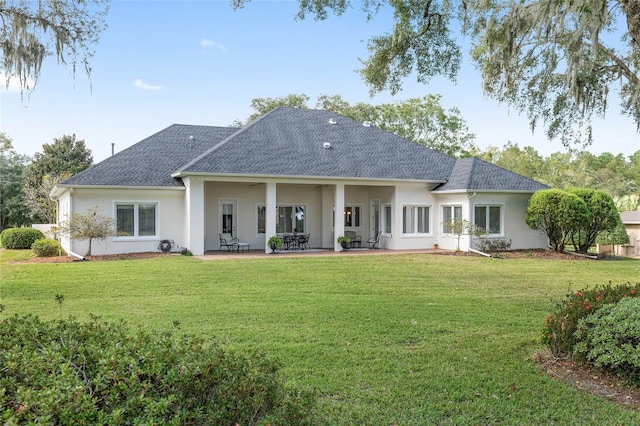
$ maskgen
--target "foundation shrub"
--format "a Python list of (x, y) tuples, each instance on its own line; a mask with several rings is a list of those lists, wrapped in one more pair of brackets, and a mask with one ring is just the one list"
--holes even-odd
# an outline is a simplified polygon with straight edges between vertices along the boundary
[(553, 302), (554, 310), (546, 318), (542, 333), (542, 339), (555, 356), (571, 356), (574, 352), (574, 347), (578, 340), (576, 335), (576, 331), (580, 320), (596, 312), (605, 305), (615, 303), (627, 297), (635, 297), (640, 295), (640, 282), (634, 284), (628, 283), (622, 285), (614, 286), (610, 283), (603, 286), (597, 286), (593, 289), (587, 288), (576, 291), (569, 291), (564, 299)]
[(31, 247), (35, 255), (39, 257), (48, 257), (61, 256), (66, 254), (58, 242), (58, 241), (52, 239), (48, 239), (39, 239), (34, 242)]
[(89, 323), (79, 323), (73, 319), (44, 322), (33, 316), (14, 317), (0, 321), (0, 424), (161, 424), (165, 425), (202, 424), (231, 425), (284, 424), (305, 424), (312, 408), (312, 398), (285, 388), (278, 374), (279, 365), (261, 352), (246, 356), (226, 350), (214, 342), (188, 336), (177, 338), (168, 333), (156, 334), (131, 328), (125, 323), (103, 323), (94, 317)]
[(499, 252), (509, 251), (512, 243), (511, 240), (502, 239), (482, 238), (478, 238), (476, 241), (476, 246), (478, 250), (486, 253)]
[(578, 324), (576, 336), (579, 341), (575, 346), (575, 353), (578, 357), (619, 376), (636, 385), (640, 385), (640, 299), (635, 298), (626, 298), (617, 303), (606, 305), (593, 314), (581, 319)]
[(5, 249), (31, 249), (32, 244), (37, 240), (45, 238), (44, 234), (39, 230), (32, 228), (7, 228), (0, 235), (0, 242)]

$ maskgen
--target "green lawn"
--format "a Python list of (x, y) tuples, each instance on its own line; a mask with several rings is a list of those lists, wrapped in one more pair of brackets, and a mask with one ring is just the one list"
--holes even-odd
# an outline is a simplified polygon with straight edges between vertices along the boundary
[[(33, 313), (43, 318), (74, 317), (87, 320), (92, 313), (106, 320), (125, 319), (133, 323), (160, 330), (172, 329), (177, 321), (181, 332), (213, 335), (228, 346), (248, 350), (261, 349), (282, 361), (282, 373), (289, 385), (318, 393), (318, 424), (370, 425), (477, 424), (621, 424), (640, 424), (640, 413), (583, 393), (540, 372), (530, 355), (543, 348), (538, 339), (546, 315), (551, 311), (551, 299), (565, 295), (570, 286), (575, 289), (598, 284), (640, 281), (640, 260), (617, 261), (502, 259), (415, 254), (364, 256), (238, 258), (211, 262), (178, 255), (146, 260), (53, 264), (21, 264), (9, 262), (25, 253), (0, 250), (1, 302), (4, 316)], [(61, 306), (56, 301), (56, 293), (65, 296)]]

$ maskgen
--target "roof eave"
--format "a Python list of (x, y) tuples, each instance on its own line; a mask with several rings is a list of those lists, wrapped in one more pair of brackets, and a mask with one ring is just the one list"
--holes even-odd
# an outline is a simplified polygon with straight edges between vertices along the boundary
[(248, 175), (244, 174), (224, 173), (192, 172), (185, 172), (179, 171), (170, 176), (174, 178), (197, 177), (224, 178), (232, 178), (241, 181), (254, 181), (260, 179), (267, 179), (271, 180), (275, 179), (284, 180), (306, 180), (345, 181), (365, 181), (388, 182), (406, 182), (432, 184), (441, 184), (446, 182), (446, 180), (403, 179), (395, 178), (355, 177), (331, 176), (288, 175), (254, 174)]
[(432, 192), (444, 194), (465, 193), (472, 193), (476, 192), (487, 193), (507, 193), (528, 194), (532, 194), (539, 190), (525, 190), (503, 189), (455, 189), (443, 190), (434, 189)]

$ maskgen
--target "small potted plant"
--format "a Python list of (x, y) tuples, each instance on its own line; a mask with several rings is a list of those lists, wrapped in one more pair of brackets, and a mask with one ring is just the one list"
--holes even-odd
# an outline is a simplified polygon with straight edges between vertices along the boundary
[(351, 241), (349, 237), (342, 235), (337, 238), (337, 242), (340, 243), (343, 249), (343, 251), (346, 250), (348, 245)]
[(272, 254), (275, 254), (277, 248), (281, 248), (284, 244), (282, 238), (281, 238), (277, 236), (271, 236), (268, 241), (268, 244), (272, 251), (271, 255)]
[(434, 247), (435, 250), (438, 250), (439, 248), (439, 246), (436, 242), (433, 247)]

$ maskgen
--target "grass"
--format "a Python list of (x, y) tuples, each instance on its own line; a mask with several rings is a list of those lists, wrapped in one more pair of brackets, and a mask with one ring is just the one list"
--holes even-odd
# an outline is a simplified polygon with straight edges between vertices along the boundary
[[(640, 424), (639, 412), (587, 394), (541, 373), (530, 355), (543, 348), (538, 339), (546, 315), (551, 311), (551, 299), (564, 296), (570, 286), (575, 289), (598, 284), (632, 282), (640, 280), (640, 260), (611, 261), (516, 259), (423, 255), (397, 255), (235, 259), (207, 261), (177, 255), (145, 260), (56, 264), (11, 264), (25, 253), (1, 250), (0, 255), (0, 303), (6, 307), (3, 316), (32, 313), (47, 319), (71, 316), (87, 320), (90, 313), (108, 320), (124, 319), (153, 329), (166, 330), (179, 323), (180, 332), (213, 336), (230, 347), (250, 351), (263, 350), (282, 361), (282, 374), (290, 386), (318, 393), (317, 423), (339, 425), (493, 424)], [(65, 296), (61, 306), (56, 302), (56, 293)]]

